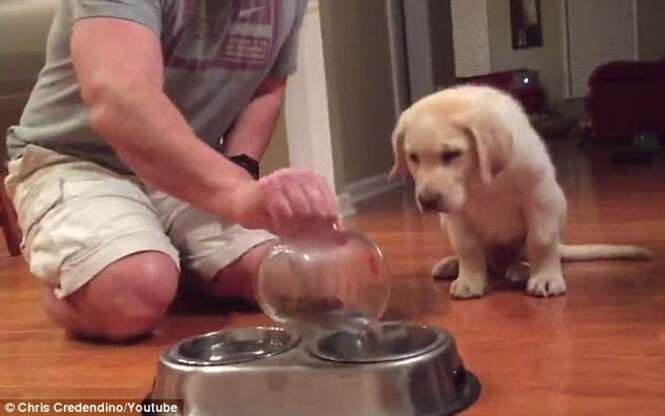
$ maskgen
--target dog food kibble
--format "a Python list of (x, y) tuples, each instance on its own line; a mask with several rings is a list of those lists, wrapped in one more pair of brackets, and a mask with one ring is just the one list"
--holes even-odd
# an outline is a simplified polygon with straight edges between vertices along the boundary
[(343, 308), (343, 302), (337, 298), (306, 297), (300, 298), (294, 298), (286, 296), (282, 296), (275, 302), (274, 306), (275, 310), (279, 315), (292, 321), (309, 322), (322, 319), (330, 314)]

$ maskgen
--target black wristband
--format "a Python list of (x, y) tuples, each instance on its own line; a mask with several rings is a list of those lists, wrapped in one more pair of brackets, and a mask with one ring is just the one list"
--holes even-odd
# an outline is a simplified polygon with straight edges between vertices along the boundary
[(259, 162), (245, 154), (241, 154), (237, 155), (228, 157), (228, 159), (244, 169), (255, 179), (258, 180), (260, 175), (260, 171)]

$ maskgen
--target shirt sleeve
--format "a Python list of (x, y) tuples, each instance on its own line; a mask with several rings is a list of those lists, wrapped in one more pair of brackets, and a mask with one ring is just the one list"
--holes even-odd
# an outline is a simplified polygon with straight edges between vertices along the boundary
[(308, 0), (295, 0), (296, 6), (296, 16), (290, 32), (281, 49), (274, 65), (271, 71), (271, 75), (286, 78), (297, 70), (297, 64), (298, 52), (300, 33), (306, 11)]
[(87, 18), (102, 17), (116, 18), (130, 21), (144, 25), (160, 37), (162, 28), (162, 0), (69, 0), (72, 2), (73, 22)]

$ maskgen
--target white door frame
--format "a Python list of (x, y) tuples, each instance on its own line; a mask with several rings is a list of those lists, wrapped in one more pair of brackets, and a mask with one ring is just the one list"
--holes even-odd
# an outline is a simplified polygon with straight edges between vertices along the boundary
[[(568, 18), (568, 5), (570, 0), (564, 0), (560, 3), (560, 7), (562, 30), (562, 47), (563, 51), (562, 56), (563, 60), (562, 64), (563, 68), (564, 96), (567, 99), (572, 99), (571, 71), (570, 64), (569, 46), (571, 41), (569, 37)], [(637, 0), (632, 0), (633, 26), (634, 47), (633, 50), (633, 59), (638, 60), (640, 56), (639, 27), (639, 9)]]
[(298, 56), (298, 69), (295, 74), (291, 76), (288, 83), (285, 106), (285, 116), (290, 163), (292, 167), (311, 170), (323, 176), (335, 192), (335, 182), (327, 88), (326, 81), (319, 7), (319, 0), (309, 0), (300, 35), (300, 44)]

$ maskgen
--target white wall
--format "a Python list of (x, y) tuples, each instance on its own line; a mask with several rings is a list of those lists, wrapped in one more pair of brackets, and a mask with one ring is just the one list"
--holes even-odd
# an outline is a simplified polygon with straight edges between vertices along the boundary
[(409, 65), (408, 75), (410, 90), (410, 97), (411, 101), (415, 101), (424, 96), (432, 93), (435, 89), (433, 66), (433, 45), (430, 41), (429, 10), (429, 6), (427, 1), (406, 1), (404, 4), (404, 20), (406, 44), (406, 48)]
[(387, 173), (392, 165), (392, 151), (389, 138), (396, 120), (395, 107), (395, 92), (391, 62), (391, 50), (387, 9), (388, 5), (385, 1), (331, 0), (320, 0), (325, 64), (325, 82), (327, 86), (336, 183), (339, 190), (343, 191), (356, 182)]
[(262, 175), (266, 175), (272, 173), (277, 170), (283, 168), (288, 167), (290, 163), (288, 144), (284, 115), (282, 114), (273, 133), (271, 141), (261, 162), (261, 171)]
[(540, 73), (541, 80), (547, 92), (550, 104), (555, 104), (563, 100), (565, 91), (563, 67), (563, 27), (562, 14), (563, 0), (541, 0), (541, 17), (543, 33), (543, 47), (516, 50), (512, 48), (510, 13), (510, 0), (487, 0), (488, 13), (491, 69), (494, 72), (526, 68), (536, 70)]
[(324, 176), (340, 199), (340, 208), (343, 215), (353, 214), (353, 203), (395, 186), (387, 181), (387, 173), (392, 163), (392, 152), (389, 139), (396, 118), (397, 90), (394, 85), (389, 27), (389, 1), (378, 2), (323, 0), (310, 0), (301, 33), (297, 72), (289, 80), (285, 112), (288, 147), (288, 156), (293, 167), (312, 170)]
[(639, 34), (639, 52), (640, 60), (648, 61), (659, 60), (665, 58), (665, 0), (637, 0), (638, 4)]
[[(452, 13), (452, 7), (470, 1), (477, 2), (486, 0), (420, 0), (418, 1), (407, 1), (403, 3), (405, 45), (394, 45), (406, 52), (406, 56), (408, 67), (408, 82), (407, 91), (410, 101), (413, 102), (435, 91), (450, 86), (456, 82), (456, 63), (461, 61), (455, 58), (454, 32)], [(467, 52), (467, 55), (473, 55), (475, 51), (471, 48), (460, 47), (457, 52)], [(489, 57), (487, 57), (485, 67), (481, 69), (486, 73), (489, 69)], [(390, 4), (398, 3), (398, 0), (389, 0)], [(458, 29), (471, 26), (458, 26)], [(401, 111), (407, 106), (402, 105)]]

